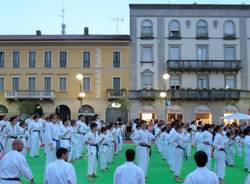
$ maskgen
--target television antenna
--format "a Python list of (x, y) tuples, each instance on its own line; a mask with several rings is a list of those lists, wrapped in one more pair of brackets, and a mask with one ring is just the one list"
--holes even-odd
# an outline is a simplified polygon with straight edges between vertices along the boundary
[(61, 12), (62, 13), (57, 15), (62, 18), (62, 22), (61, 26), (62, 30), (61, 28), (61, 34), (64, 35), (65, 35), (66, 31), (65, 17), (65, 12), (64, 5), (61, 11)]
[(112, 20), (116, 22), (116, 34), (120, 33), (119, 32), (119, 22), (123, 22), (124, 20), (124, 18), (120, 17), (116, 16), (118, 17), (113, 17)]

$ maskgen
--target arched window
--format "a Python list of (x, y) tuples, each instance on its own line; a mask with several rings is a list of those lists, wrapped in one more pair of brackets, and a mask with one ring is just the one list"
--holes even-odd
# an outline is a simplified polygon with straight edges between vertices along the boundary
[(235, 36), (235, 25), (233, 21), (227, 20), (229, 21), (225, 21), (224, 26), (224, 36), (226, 37), (231, 36), (229, 37)]
[(199, 37), (208, 37), (208, 25), (206, 21), (204, 20), (200, 20), (197, 22), (196, 29), (196, 36)]
[(172, 20), (171, 22), (170, 20), (169, 27), (169, 37), (172, 38), (180, 38), (180, 23), (176, 20)]
[(143, 71), (141, 74), (141, 88), (144, 89), (152, 89), (153, 87), (153, 72), (147, 69), (148, 70)]
[(153, 37), (153, 24), (151, 20), (145, 20), (142, 22), (141, 29), (141, 37)]

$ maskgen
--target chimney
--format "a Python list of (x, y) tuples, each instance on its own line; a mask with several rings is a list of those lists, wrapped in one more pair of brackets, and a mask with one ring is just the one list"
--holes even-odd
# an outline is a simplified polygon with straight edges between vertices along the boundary
[(36, 36), (41, 36), (41, 30), (36, 30)]
[(84, 36), (88, 36), (89, 34), (89, 29), (90, 28), (86, 27), (84, 29)]

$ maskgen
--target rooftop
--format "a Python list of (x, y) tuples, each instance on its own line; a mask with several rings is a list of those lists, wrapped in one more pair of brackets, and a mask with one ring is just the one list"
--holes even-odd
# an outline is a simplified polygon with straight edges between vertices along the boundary
[(199, 4), (195, 3), (193, 4), (131, 4), (129, 5), (130, 9), (223, 9), (240, 10), (250, 10), (250, 4)]
[(0, 41), (129, 41), (130, 39), (129, 35), (85, 35), (75, 34), (73, 35), (0, 35)]

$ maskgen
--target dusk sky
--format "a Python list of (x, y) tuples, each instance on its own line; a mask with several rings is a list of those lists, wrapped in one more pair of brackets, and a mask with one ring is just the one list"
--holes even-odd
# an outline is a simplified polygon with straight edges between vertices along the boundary
[(250, 0), (241, 1), (237, 0), (214, 0), (210, 1), (206, 0), (199, 0), (195, 1), (189, 0), (155, 0), (157, 1), (149, 0), (87, 0), (89, 1), (83, 0), (1, 0), (0, 13), (0, 17), (1, 23), (0, 34), (34, 34), (37, 29), (41, 30), (43, 34), (60, 34), (62, 19), (59, 15), (63, 6), (65, 7), (65, 22), (67, 26), (66, 30), (66, 34), (82, 34), (85, 26), (89, 27), (90, 31), (90, 34), (116, 34), (116, 21), (114, 20), (116, 17), (123, 18), (125, 21), (119, 21), (119, 34), (129, 34), (129, 4), (136, 3), (184, 3), (189, 4), (195, 2), (202, 4), (212, 3), (229, 4), (235, 4), (244, 2), (246, 4), (250, 4)]

